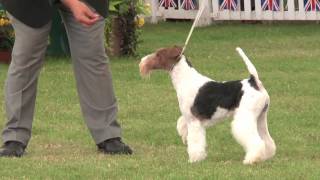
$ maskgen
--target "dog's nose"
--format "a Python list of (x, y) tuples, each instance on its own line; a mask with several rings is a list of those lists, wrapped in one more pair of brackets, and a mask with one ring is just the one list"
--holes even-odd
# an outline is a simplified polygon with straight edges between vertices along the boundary
[(147, 63), (146, 58), (142, 58), (139, 64), (140, 75), (142, 76), (146, 76), (148, 73), (148, 71), (146, 63), (146, 61)]
[(147, 76), (149, 73), (150, 69), (146, 66), (149, 66), (147, 65), (148, 59), (150, 56), (151, 55), (146, 55), (145, 57), (141, 58), (141, 60), (139, 64), (140, 75), (143, 76)]

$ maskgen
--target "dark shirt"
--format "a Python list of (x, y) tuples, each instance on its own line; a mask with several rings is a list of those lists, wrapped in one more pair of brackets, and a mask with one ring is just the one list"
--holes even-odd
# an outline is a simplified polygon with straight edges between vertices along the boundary
[[(27, 25), (34, 28), (39, 28), (45, 25), (50, 21), (52, 17), (52, 13), (54, 4), (59, 3), (59, 0), (0, 0), (0, 2), (5, 8), (9, 13), (22, 22)], [(98, 13), (104, 17), (106, 17), (108, 12), (108, 0), (86, 0), (86, 2), (94, 8)]]

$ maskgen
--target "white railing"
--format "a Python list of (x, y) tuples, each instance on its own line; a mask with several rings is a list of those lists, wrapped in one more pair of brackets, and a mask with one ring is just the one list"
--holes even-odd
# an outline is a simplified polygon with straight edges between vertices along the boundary
[(320, 20), (320, 0), (149, 0), (152, 8), (152, 22), (157, 22), (158, 19), (194, 19), (198, 10), (198, 7), (202, 5), (202, 3), (206, 3), (206, 10), (203, 15), (201, 24), (205, 25), (211, 23), (211, 21), (220, 20), (291, 20)]

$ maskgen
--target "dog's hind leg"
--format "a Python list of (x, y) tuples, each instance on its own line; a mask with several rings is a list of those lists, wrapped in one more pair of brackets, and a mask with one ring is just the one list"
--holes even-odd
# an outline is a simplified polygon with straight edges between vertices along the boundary
[(178, 133), (181, 137), (183, 144), (187, 144), (187, 139), (188, 129), (186, 119), (182, 116), (180, 116), (177, 122), (177, 129)]
[(189, 123), (188, 121), (188, 134), (187, 136), (188, 146), (189, 162), (195, 162), (200, 161), (206, 158), (206, 134), (205, 127), (202, 125), (200, 121), (196, 119), (192, 119)]
[(262, 111), (258, 118), (258, 122), (257, 120), (258, 126), (258, 131), (260, 136), (263, 140), (265, 143), (265, 156), (264, 158), (265, 160), (270, 158), (274, 156), (276, 151), (276, 146), (273, 139), (272, 138), (269, 133), (268, 129), (267, 120), (268, 104), (267, 104)]
[(265, 148), (265, 144), (264, 142), (259, 135), (257, 128), (257, 115), (256, 115), (248, 110), (239, 110), (234, 114), (234, 119), (232, 123), (232, 132), (235, 138), (238, 142), (238, 143), (242, 145), (246, 153), (245, 157), (243, 161), (244, 164), (252, 164), (264, 160)]

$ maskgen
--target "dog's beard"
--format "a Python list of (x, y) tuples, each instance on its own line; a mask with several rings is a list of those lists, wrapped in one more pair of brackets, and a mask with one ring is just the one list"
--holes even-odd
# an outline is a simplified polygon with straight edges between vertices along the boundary
[(148, 67), (147, 62), (148, 61), (142, 61), (142, 63), (141, 61), (139, 65), (140, 75), (143, 77), (150, 77), (151, 71), (152, 70)]

